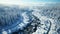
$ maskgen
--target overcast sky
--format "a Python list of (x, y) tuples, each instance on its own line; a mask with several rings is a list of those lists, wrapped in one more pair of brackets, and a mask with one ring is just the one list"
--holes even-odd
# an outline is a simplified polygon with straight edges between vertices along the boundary
[(49, 3), (56, 2), (60, 2), (60, 0), (0, 0), (0, 4), (18, 4), (22, 5), (29, 4), (39, 4), (37, 3), (42, 4), (48, 3), (51, 2)]

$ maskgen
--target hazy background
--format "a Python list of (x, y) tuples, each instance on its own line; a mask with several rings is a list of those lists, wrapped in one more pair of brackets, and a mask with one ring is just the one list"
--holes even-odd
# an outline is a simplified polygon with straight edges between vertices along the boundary
[(19, 5), (24, 5), (22, 6), (26, 5), (24, 6), (30, 5), (28, 6), (39, 4), (43, 5), (47, 3), (59, 3), (60, 1), (60, 0), (0, 0), (0, 4), (2, 4), (9, 5), (7, 4), (11, 5), (9, 4), (14, 5), (12, 4)]

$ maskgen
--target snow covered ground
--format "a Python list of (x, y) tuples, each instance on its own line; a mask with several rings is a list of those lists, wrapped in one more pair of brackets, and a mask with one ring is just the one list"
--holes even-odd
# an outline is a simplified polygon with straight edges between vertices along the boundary
[[(1, 31), (0, 29), (1, 32), (0, 33), (4, 34), (8, 34), (14, 32), (15, 33), (18, 32), (18, 34), (60, 34), (60, 6), (55, 4), (56, 5), (50, 5), (52, 4), (48, 5), (48, 4), (44, 6), (39, 6), (25, 7), (24, 8), (17, 6), (0, 6), (0, 27)], [(7, 25), (8, 25), (8, 26), (7, 27)], [(3, 28), (3, 26), (4, 26), (4, 27)], [(17, 32), (15, 32), (15, 31), (16, 31)]]

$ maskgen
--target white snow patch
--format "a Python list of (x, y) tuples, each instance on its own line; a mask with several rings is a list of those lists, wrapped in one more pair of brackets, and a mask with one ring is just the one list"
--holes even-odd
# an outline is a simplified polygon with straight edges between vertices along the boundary
[(23, 20), (24, 24), (30, 23), (28, 22), (29, 18), (26, 13), (25, 11), (22, 15), (23, 16)]
[(2, 34), (7, 34), (7, 32), (5, 31), (3, 31)]

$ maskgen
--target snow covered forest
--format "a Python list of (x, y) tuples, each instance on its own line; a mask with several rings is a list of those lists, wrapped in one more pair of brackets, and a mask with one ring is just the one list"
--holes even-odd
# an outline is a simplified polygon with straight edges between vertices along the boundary
[(60, 5), (58, 4), (53, 4), (55, 5), (51, 4), (47, 5), (49, 4), (47, 4), (43, 6), (37, 5), (39, 6), (27, 6), (29, 7), (25, 6), (26, 7), (14, 5), (8, 6), (4, 5), (0, 5), (0, 34), (60, 34)]

